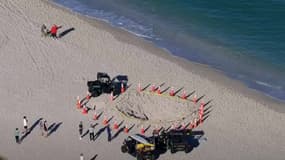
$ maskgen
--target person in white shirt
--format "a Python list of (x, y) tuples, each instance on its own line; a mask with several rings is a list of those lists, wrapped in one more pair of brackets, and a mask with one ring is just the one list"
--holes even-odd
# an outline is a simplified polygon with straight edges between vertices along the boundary
[(25, 115), (23, 118), (23, 119), (24, 133), (23, 131), (24, 134), (28, 133), (28, 121)]
[(82, 152), (80, 155), (80, 160), (84, 160), (84, 157)]

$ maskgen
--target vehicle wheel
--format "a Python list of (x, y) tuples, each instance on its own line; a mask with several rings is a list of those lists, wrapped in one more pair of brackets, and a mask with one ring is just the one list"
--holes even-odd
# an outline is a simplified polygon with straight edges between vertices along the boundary
[(100, 96), (100, 95), (99, 91), (95, 90), (92, 92), (92, 96), (94, 97), (96, 97)]
[(155, 160), (155, 155), (153, 153), (150, 157), (150, 160)]
[(126, 145), (122, 145), (124, 146), (121, 146), (121, 150), (123, 154), (124, 153), (128, 152), (128, 147)]
[(143, 160), (143, 158), (142, 154), (138, 153), (136, 155), (137, 160)]
[(172, 146), (170, 149), (171, 154), (175, 153), (175, 150)]
[(191, 146), (187, 146), (189, 145), (185, 146), (185, 153), (189, 153), (191, 150)]

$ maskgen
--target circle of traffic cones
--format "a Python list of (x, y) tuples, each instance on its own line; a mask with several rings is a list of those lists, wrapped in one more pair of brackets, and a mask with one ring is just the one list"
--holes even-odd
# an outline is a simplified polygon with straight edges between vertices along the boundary
[(79, 96), (77, 96), (77, 104), (76, 102), (77, 109), (79, 109), (83, 106), (81, 106), (81, 102)]
[(84, 108), (83, 106), (82, 114), (88, 114), (88, 110), (86, 106)]
[(93, 120), (98, 120), (98, 116), (96, 112), (96, 110), (93, 116)]
[(154, 83), (151, 87), (151, 92), (155, 92), (155, 86)]
[(141, 84), (139, 82), (138, 86), (137, 91), (140, 92), (142, 91)]
[(113, 129), (117, 130), (119, 127), (118, 123), (117, 122), (116, 120), (114, 123)]
[(157, 94), (161, 94), (160, 85), (157, 90)]
[(170, 96), (174, 96), (174, 88), (172, 87), (169, 93)]
[(140, 132), (143, 136), (145, 134), (145, 130), (142, 124), (140, 131)]
[(121, 93), (124, 93), (125, 92), (125, 88), (123, 83), (121, 83)]
[(186, 100), (187, 98), (186, 91), (183, 91), (181, 98)]
[(129, 129), (127, 125), (125, 125), (124, 129), (124, 133), (128, 133), (129, 131)]
[(107, 117), (105, 115), (103, 121), (104, 122), (102, 122), (105, 127), (108, 123)]
[(110, 93), (110, 101), (113, 101), (114, 100), (113, 91)]
[(193, 101), (196, 105), (197, 101), (197, 95), (195, 94), (193, 98)]
[(87, 91), (86, 99), (89, 100), (90, 100), (91, 96), (90, 92)]

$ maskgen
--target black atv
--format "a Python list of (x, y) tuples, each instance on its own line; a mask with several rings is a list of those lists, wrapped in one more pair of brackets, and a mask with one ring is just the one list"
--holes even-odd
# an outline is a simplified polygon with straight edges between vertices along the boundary
[(188, 139), (190, 135), (191, 137), (191, 130), (170, 130), (170, 131), (166, 133), (167, 139), (166, 137), (167, 143), (167, 148), (171, 150), (170, 151), (171, 153), (175, 153), (177, 151), (185, 151), (185, 153), (188, 153), (194, 148), (189, 144)]
[(153, 144), (149, 138), (138, 134), (134, 135), (132, 135), (128, 137), (124, 140), (123, 144), (121, 147), (121, 151), (124, 153), (128, 153), (137, 158), (137, 160), (154, 160), (155, 158), (155, 144)]
[(97, 97), (101, 95), (103, 93), (109, 93), (113, 92), (114, 95), (120, 94), (121, 83), (122, 84), (123, 84), (125, 88), (127, 86), (128, 78), (129, 77), (120, 75), (115, 77), (111, 80), (110, 76), (107, 73), (99, 72), (97, 74), (97, 80), (93, 81), (89, 81), (87, 82), (88, 90), (91, 94), (92, 97)]

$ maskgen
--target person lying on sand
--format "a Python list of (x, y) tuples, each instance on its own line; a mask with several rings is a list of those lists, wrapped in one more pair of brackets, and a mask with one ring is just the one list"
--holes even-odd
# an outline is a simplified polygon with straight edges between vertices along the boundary
[(63, 26), (58, 26), (54, 24), (51, 28), (50, 30), (51, 36), (51, 37), (56, 38), (58, 38), (57, 35), (58, 28), (59, 29)]

